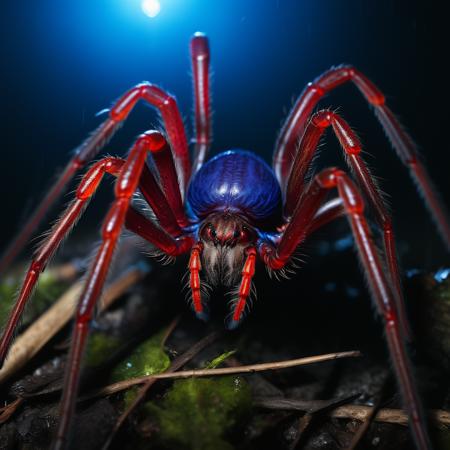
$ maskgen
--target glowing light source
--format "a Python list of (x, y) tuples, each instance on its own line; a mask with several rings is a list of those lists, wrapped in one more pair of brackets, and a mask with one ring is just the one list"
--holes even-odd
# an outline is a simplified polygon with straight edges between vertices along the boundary
[(159, 13), (161, 9), (160, 1), (156, 0), (142, 0), (141, 7), (143, 11), (148, 17), (152, 18), (156, 17)]
[(437, 271), (434, 276), (435, 280), (439, 282), (442, 282), (448, 278), (450, 274), (450, 269), (448, 268), (442, 268)]

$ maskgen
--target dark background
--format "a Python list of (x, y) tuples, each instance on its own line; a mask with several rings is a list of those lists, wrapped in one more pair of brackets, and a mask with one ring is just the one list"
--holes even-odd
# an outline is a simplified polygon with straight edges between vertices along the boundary
[[(197, 29), (209, 35), (212, 48), (215, 152), (234, 147), (250, 148), (270, 161), (273, 145), (282, 120), (304, 85), (334, 64), (351, 63), (366, 73), (386, 94), (389, 106), (397, 113), (420, 146), (432, 176), (448, 204), (450, 199), (447, 102), (441, 96), (445, 94), (445, 72), (439, 72), (443, 63), (437, 48), (442, 42), (432, 16), (439, 14), (431, 2), (342, 0), (308, 1), (279, 0), (253, 1), (161, 0), (162, 12), (152, 20), (142, 13), (139, 1), (114, 0), (78, 1), (42, 0), (38, 2), (3, 0), (0, 19), (1, 77), (0, 102), (2, 149), (0, 189), (2, 199), (1, 228), (1, 248), (5, 246), (49, 185), (56, 170), (64, 165), (72, 151), (103, 119), (94, 116), (131, 86), (143, 80), (157, 83), (177, 96), (191, 136), (192, 96), (188, 49), (189, 38)], [(372, 113), (353, 86), (344, 86), (321, 102), (322, 106), (338, 107), (360, 135), (369, 154), (368, 159), (384, 190), (389, 193), (403, 256), (408, 266), (434, 267), (443, 263), (442, 246), (411, 181), (384, 137)], [(155, 113), (141, 104), (104, 152), (123, 156), (136, 135), (158, 123)], [(103, 188), (98, 200), (92, 203), (87, 217), (80, 225), (79, 233), (96, 232), (107, 205), (108, 189)], [(322, 153), (320, 165), (344, 164), (332, 137)], [(55, 218), (56, 208), (49, 218)]]

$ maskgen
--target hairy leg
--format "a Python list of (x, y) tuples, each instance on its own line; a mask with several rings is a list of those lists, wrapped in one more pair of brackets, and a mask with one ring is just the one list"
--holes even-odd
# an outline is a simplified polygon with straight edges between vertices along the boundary
[(423, 411), (413, 376), (413, 369), (407, 353), (405, 341), (402, 332), (401, 320), (397, 309), (395, 292), (385, 274), (383, 264), (374, 244), (364, 213), (364, 204), (362, 196), (348, 175), (339, 169), (331, 168), (323, 171), (316, 175), (301, 200), (283, 234), (280, 241), (276, 247), (268, 243), (262, 244), (259, 249), (260, 256), (268, 267), (277, 270), (283, 268), (289, 260), (298, 246), (305, 240), (309, 233), (310, 225), (322, 204), (328, 191), (336, 188), (341, 199), (354, 236), (359, 257), (370, 288), (371, 295), (379, 313), (384, 320), (388, 346), (401, 391), (403, 396), (404, 404), (409, 416), (411, 428), (417, 447), (422, 450), (431, 448)]
[[(273, 166), (282, 187), (289, 174), (296, 151), (297, 144), (299, 139), (303, 134), (311, 114), (319, 101), (329, 93), (341, 85), (348, 82), (353, 82), (369, 104), (376, 108), (383, 108), (388, 109), (385, 105), (385, 98), (382, 92), (362, 73), (352, 66), (344, 66), (334, 67), (317, 77), (313, 82), (309, 83), (300, 95), (290, 112), (282, 128), (276, 143), (273, 159)], [(397, 131), (395, 131), (399, 136), (399, 143), (400, 147), (413, 145), (411, 139), (403, 132), (398, 132), (401, 128), (395, 118), (392, 118), (398, 126), (394, 127)]]
[(325, 203), (319, 208), (317, 212), (313, 218), (308, 230), (309, 235), (323, 226), (331, 222), (340, 217), (345, 216), (345, 208), (343, 204), (341, 199), (339, 197), (331, 199)]
[(370, 105), (374, 107), (375, 114), (401, 161), (410, 169), (410, 173), (415, 183), (418, 187), (446, 245), (450, 250), (450, 223), (448, 211), (435, 188), (425, 167), (420, 160), (416, 145), (389, 108), (385, 105), (385, 97), (369, 78), (352, 66), (340, 66), (329, 70), (318, 77), (313, 82), (309, 83), (296, 102), (284, 124), (276, 144), (273, 160), (273, 166), (283, 190), (285, 190), (297, 150), (299, 140), (305, 131), (310, 116), (319, 101), (327, 94), (344, 83), (351, 82), (356, 86)]
[[(170, 209), (175, 214), (176, 222), (181, 227), (188, 226), (189, 222), (186, 216), (183, 204), (179, 180), (171, 151), (168, 144), (164, 148), (157, 152), (152, 153), (153, 160), (155, 163), (159, 176), (160, 181), (165, 194), (166, 202), (170, 205)], [(151, 195), (147, 198), (146, 198), (149, 203), (153, 197)]]
[[(391, 216), (381, 194), (367, 165), (361, 156), (362, 146), (358, 138), (345, 120), (335, 112), (323, 110), (313, 115), (306, 128), (298, 149), (288, 181), (286, 193), (285, 216), (291, 216), (297, 204), (299, 199), (307, 188), (305, 177), (311, 166), (314, 155), (317, 150), (320, 141), (325, 132), (329, 127), (334, 132), (341, 146), (347, 163), (354, 174), (361, 188), (368, 199), (375, 214), (375, 218), (383, 233), (384, 252), (389, 270), (390, 279), (395, 289), (398, 309), (402, 311), (401, 318), (406, 317), (403, 295), (395, 245), (395, 239)], [(402, 327), (406, 337), (411, 338), (411, 333), (407, 321), (403, 321)]]
[(121, 168), (123, 164), (123, 160), (116, 158), (106, 158), (93, 165), (83, 178), (76, 192), (76, 198), (66, 209), (58, 221), (53, 227), (50, 233), (37, 250), (31, 262), (15, 304), (4, 329), (0, 342), (0, 365), (3, 365), (15, 329), (27, 302), (32, 293), (41, 273), (45, 268), (48, 262), (62, 241), (69, 233), (79, 217), (81, 215), (98, 186), (102, 178), (105, 173), (117, 173)]
[[(120, 158), (109, 157), (96, 162), (85, 174), (77, 189), (74, 200), (67, 208), (42, 244), (35, 253), (25, 277), (21, 290), (3, 332), (0, 342), (0, 365), (2, 365), (5, 358), (18, 322), (25, 306), (32, 293), (40, 275), (59, 246), (62, 240), (66, 238), (96, 191), (105, 173), (118, 177), (126, 161)], [(138, 186), (152, 208), (161, 227), (155, 225), (132, 208), (127, 211), (126, 222), (128, 228), (138, 234), (145, 233), (144, 237), (166, 253), (172, 255), (176, 254), (186, 244), (183, 236), (176, 240), (172, 236), (180, 236), (182, 232), (172, 211), (172, 206), (166, 198), (148, 167), (145, 163), (142, 168)], [(166, 159), (171, 157), (171, 152), (167, 145), (154, 152), (159, 162), (157, 166), (162, 170), (166, 167), (174, 167), (165, 163)], [(145, 138), (140, 138), (134, 147), (146, 146)]]
[(194, 85), (195, 111), (195, 144), (193, 170), (193, 174), (201, 167), (205, 160), (211, 144), (212, 138), (210, 95), (210, 76), (209, 72), (210, 54), (208, 39), (203, 33), (195, 33), (192, 39), (190, 45)]
[(239, 324), (242, 318), (251, 290), (252, 280), (255, 273), (256, 256), (257, 254), (255, 247), (250, 247), (246, 249), (246, 260), (242, 272), (242, 277), (238, 293), (238, 298), (234, 304), (231, 319), (229, 320), (227, 325), (229, 329), (235, 329)]
[(72, 342), (68, 360), (60, 412), (60, 421), (54, 446), (55, 449), (61, 449), (66, 447), (68, 434), (75, 406), (75, 399), (77, 393), (82, 360), (89, 328), (92, 319), (95, 306), (101, 294), (107, 275), (118, 239), (126, 220), (132, 197), (138, 186), (141, 174), (146, 162), (147, 152), (159, 152), (168, 144), (159, 132), (148, 132), (138, 138), (119, 174), (115, 186), (115, 199), (103, 223), (101, 234), (102, 241), (94, 261), (88, 273), (85, 285), (78, 304)]
[(203, 250), (203, 245), (201, 242), (197, 242), (192, 248), (189, 262), (188, 266), (189, 268), (189, 286), (191, 290), (193, 307), (196, 315), (199, 319), (204, 320), (207, 318), (207, 313), (201, 297), (201, 288), (200, 271), (202, 270), (201, 263), (201, 254)]
[(175, 159), (180, 169), (179, 176), (182, 193), (190, 176), (190, 163), (187, 140), (181, 116), (175, 98), (157, 86), (147, 83), (141, 83), (128, 91), (118, 100), (114, 104), (109, 111), (109, 116), (86, 140), (77, 150), (59, 177), (18, 234), (13, 240), (1, 257), (0, 262), (0, 274), (6, 269), (22, 250), (50, 208), (60, 196), (77, 172), (96, 156), (112, 137), (120, 125), (127, 117), (138, 101), (142, 100), (156, 108), (162, 116), (163, 121)]

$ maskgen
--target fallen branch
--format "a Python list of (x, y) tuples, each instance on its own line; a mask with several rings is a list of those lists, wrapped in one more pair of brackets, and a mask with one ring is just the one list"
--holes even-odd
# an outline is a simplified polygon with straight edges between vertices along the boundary
[[(307, 401), (283, 398), (266, 398), (268, 399), (255, 398), (253, 405), (264, 409), (279, 410), (293, 410), (307, 412), (314, 411), (322, 405), (328, 405), (327, 401), (318, 400), (312, 401)], [(373, 406), (356, 405), (350, 404), (341, 406), (332, 410), (327, 413), (331, 418), (354, 419), (360, 421), (364, 421), (372, 414)], [(391, 409), (385, 408), (378, 411), (373, 420), (379, 422), (391, 423), (406, 426), (408, 425), (408, 416), (405, 411), (398, 409)], [(430, 415), (436, 425), (450, 427), (450, 412), (442, 410), (431, 410)]]
[(340, 406), (348, 403), (354, 400), (361, 395), (358, 393), (344, 398), (338, 399), (334, 399), (330, 401), (325, 402), (312, 408), (303, 415), (299, 420), (297, 430), (297, 435), (290, 446), (289, 445), (289, 450), (293, 450), (296, 449), (300, 441), (304, 435), (306, 431), (313, 421), (318, 416), (323, 414), (336, 408)]
[(19, 397), (11, 403), (8, 404), (1, 408), (0, 409), (0, 424), (2, 424), (7, 421), (8, 421), (10, 417), (14, 414), (16, 410), (20, 407), (24, 400), (23, 398)]
[(371, 406), (371, 410), (362, 422), (354, 435), (350, 444), (346, 450), (355, 450), (359, 445), (374, 420), (377, 413), (381, 407), (381, 397), (376, 401), (375, 405)]
[(48, 271), (54, 278), (58, 280), (69, 281), (73, 280), (82, 273), (85, 269), (84, 265), (79, 261), (74, 261), (54, 266), (49, 268)]
[(256, 364), (237, 367), (231, 367), (212, 369), (198, 369), (176, 372), (168, 372), (121, 381), (107, 386), (93, 393), (90, 397), (105, 396), (121, 391), (135, 385), (143, 384), (150, 380), (198, 377), (218, 376), (251, 373), (272, 370), (276, 370), (304, 365), (333, 360), (350, 357), (358, 357), (362, 354), (358, 351), (350, 351), (346, 352), (334, 353), (297, 359), (268, 363)]
[[(43, 348), (45, 344), (63, 328), (70, 320), (73, 316), (76, 303), (80, 295), (84, 284), (84, 280), (78, 280), (43, 314), (20, 335), (17, 338), (11, 347), (9, 355), (0, 371), (0, 384), (4, 382), (20, 369)], [(108, 308), (111, 304), (121, 296), (127, 289), (145, 276), (147, 272), (146, 268), (140, 265), (133, 268), (127, 271), (115, 281), (106, 289), (101, 306), (101, 310)]]

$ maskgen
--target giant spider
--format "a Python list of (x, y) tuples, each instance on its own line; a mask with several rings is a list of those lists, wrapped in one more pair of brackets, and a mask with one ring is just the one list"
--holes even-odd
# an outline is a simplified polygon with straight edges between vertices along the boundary
[[(404, 306), (391, 219), (380, 192), (361, 155), (361, 144), (345, 120), (337, 113), (327, 110), (313, 111), (324, 95), (346, 82), (353, 82), (371, 106), (402, 162), (407, 166), (437, 223), (446, 245), (450, 246), (450, 226), (445, 208), (440, 202), (412, 141), (385, 103), (384, 96), (366, 76), (351, 66), (332, 68), (308, 84), (290, 112), (276, 143), (272, 168), (253, 153), (242, 150), (228, 150), (205, 162), (211, 142), (211, 113), (209, 91), (209, 47), (207, 38), (198, 32), (191, 40), (195, 98), (195, 145), (191, 164), (185, 130), (175, 98), (153, 84), (143, 82), (128, 91), (109, 109), (109, 116), (81, 146), (24, 229), (5, 255), (1, 264), (4, 268), (23, 246), (45, 213), (76, 172), (98, 154), (140, 99), (156, 108), (161, 113), (167, 139), (160, 132), (150, 131), (139, 136), (126, 158), (106, 157), (91, 166), (80, 182), (75, 197), (35, 253), (0, 343), (0, 359), (3, 363), (21, 314), (40, 274), (95, 192), (106, 172), (117, 177), (114, 201), (104, 221), (101, 232), (102, 242), (91, 265), (77, 309), (72, 341), (65, 379), (55, 448), (64, 448), (74, 409), (82, 358), (90, 323), (110, 266), (116, 245), (124, 227), (143, 238), (163, 254), (173, 257), (190, 252), (189, 268), (193, 310), (199, 318), (207, 318), (207, 307), (200, 273), (212, 285), (222, 284), (238, 287), (227, 327), (234, 328), (239, 324), (246, 306), (258, 256), (270, 271), (282, 271), (290, 261), (295, 251), (313, 231), (341, 216), (347, 216), (372, 298), (384, 322), (387, 341), (417, 447), (424, 450), (431, 447), (405, 343), (410, 336)], [(329, 168), (309, 177), (313, 158), (322, 135), (330, 126), (339, 141), (353, 176), (338, 168)], [(363, 196), (374, 213), (383, 236), (383, 255), (376, 249), (366, 218)], [(134, 207), (132, 199), (138, 189), (155, 217), (148, 217)], [(338, 197), (327, 201), (328, 193), (336, 188)], [(146, 165), (150, 154), (155, 165)]]

